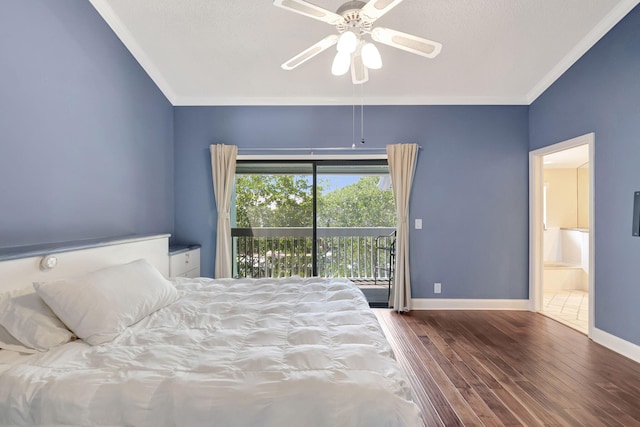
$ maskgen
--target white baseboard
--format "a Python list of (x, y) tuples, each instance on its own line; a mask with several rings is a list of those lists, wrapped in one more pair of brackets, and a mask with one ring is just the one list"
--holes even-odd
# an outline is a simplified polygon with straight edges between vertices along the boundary
[(430, 298), (414, 298), (412, 301), (412, 309), (417, 310), (516, 310), (529, 311), (529, 299), (452, 299)]
[(604, 331), (594, 327), (590, 337), (593, 341), (610, 349), (628, 358), (640, 363), (640, 346), (630, 342)]

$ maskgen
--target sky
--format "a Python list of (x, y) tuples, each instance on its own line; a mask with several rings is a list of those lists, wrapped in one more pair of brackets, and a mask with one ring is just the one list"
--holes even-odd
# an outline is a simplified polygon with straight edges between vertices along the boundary
[(322, 191), (325, 194), (344, 187), (352, 184), (358, 181), (362, 176), (358, 175), (318, 175), (318, 180), (324, 180), (328, 181), (328, 187)]

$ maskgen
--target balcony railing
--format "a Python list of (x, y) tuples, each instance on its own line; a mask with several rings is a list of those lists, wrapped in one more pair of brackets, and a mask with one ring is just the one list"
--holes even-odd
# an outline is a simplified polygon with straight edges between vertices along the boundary
[[(232, 228), (234, 255), (234, 275), (241, 277), (288, 277), (294, 275), (309, 277), (313, 275), (313, 260), (312, 227), (265, 227), (263, 228)], [(317, 268), (317, 275), (323, 277), (343, 277), (351, 279), (372, 280), (388, 280), (389, 252), (377, 248), (391, 246), (395, 227), (355, 228), (318, 227), (317, 232), (318, 245)]]

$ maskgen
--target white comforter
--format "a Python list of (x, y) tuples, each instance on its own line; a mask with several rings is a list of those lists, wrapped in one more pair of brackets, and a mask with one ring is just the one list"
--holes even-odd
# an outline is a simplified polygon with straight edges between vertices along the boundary
[(349, 281), (293, 278), (285, 280), (177, 280), (176, 285), (183, 295), (178, 301), (154, 313), (129, 329), (111, 343), (92, 347), (81, 341), (70, 343), (35, 357), (0, 374), (0, 425), (116, 425), (159, 426), (164, 425), (269, 426), (414, 426), (422, 424), (417, 406), (410, 400), (410, 389), (374, 316), (361, 292)]

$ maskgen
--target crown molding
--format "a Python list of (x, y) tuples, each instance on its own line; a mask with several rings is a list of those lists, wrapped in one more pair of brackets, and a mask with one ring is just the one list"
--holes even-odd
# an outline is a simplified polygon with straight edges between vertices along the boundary
[[(352, 106), (354, 102), (353, 97), (322, 98), (312, 97), (305, 98), (301, 97), (252, 97), (248, 98), (232, 97), (177, 97), (172, 105), (177, 106), (292, 106), (345, 105)], [(528, 105), (526, 99), (518, 97), (416, 97), (411, 98), (403, 97), (374, 97), (364, 98), (364, 105)]]
[(92, 5), (101, 16), (132, 55), (172, 105), (175, 105), (176, 95), (168, 82), (139, 44), (135, 38), (126, 27), (115, 12), (107, 0), (89, 0)]

